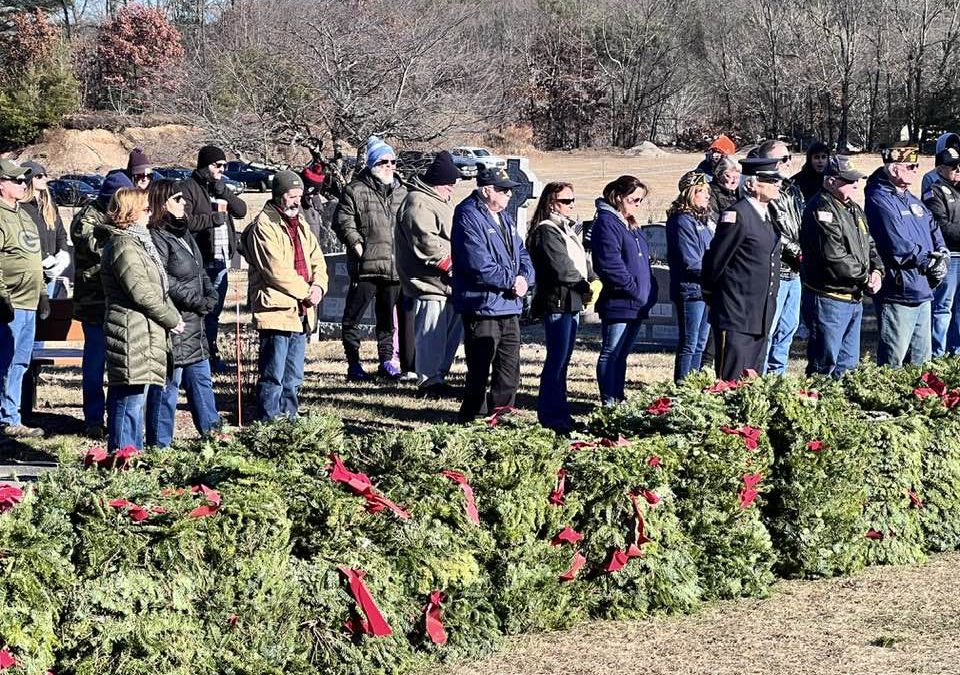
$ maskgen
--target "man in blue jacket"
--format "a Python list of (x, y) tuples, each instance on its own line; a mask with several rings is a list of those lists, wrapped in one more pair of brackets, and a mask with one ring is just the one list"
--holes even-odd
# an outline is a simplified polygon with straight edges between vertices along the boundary
[[(519, 318), (522, 308), (522, 299), (535, 280), (532, 264), (513, 220), (505, 210), (518, 183), (511, 181), (504, 169), (484, 169), (477, 176), (478, 188), (455, 209), (451, 236), (453, 305), (456, 311), (462, 315), (467, 369), (465, 392), (459, 415), (460, 421), (468, 422), (497, 408), (514, 405), (520, 374), (520, 333)], [(489, 397), (487, 393), (488, 379), (490, 383)]]
[(934, 289), (942, 282), (947, 273), (949, 258), (942, 235), (929, 210), (908, 190), (919, 178), (918, 150), (914, 147), (895, 146), (882, 151), (883, 166), (877, 169), (868, 179), (865, 191), (865, 212), (869, 227), (885, 269), (882, 285), (877, 295), (879, 327), (878, 364), (899, 367), (906, 361), (912, 364), (921, 364), (931, 357), (931, 304)]

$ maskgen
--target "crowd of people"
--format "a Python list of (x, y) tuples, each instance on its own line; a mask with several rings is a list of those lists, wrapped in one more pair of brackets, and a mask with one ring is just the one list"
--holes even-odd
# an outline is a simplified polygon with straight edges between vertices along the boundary
[[(306, 351), (328, 283), (316, 189), (322, 178), (314, 168), (276, 173), (266, 206), (241, 233), (233, 221), (247, 216), (247, 206), (224, 185), (225, 153), (213, 145), (198, 151), (196, 170), (184, 181), (154, 179), (148, 157), (139, 148), (130, 153), (128, 167), (109, 172), (95, 200), (75, 215), (68, 236), (47, 186), (47, 170), (37, 162), (0, 162), (0, 428), (6, 437), (41, 437), (44, 431), (22, 424), (19, 391), (33, 351), (37, 318), (46, 319), (59, 276), (74, 264), (73, 313), (83, 328), (83, 413), (87, 436), (106, 439), (109, 448), (170, 445), (181, 388), (198, 433), (209, 434), (220, 426), (211, 373), (227, 369), (216, 344), (231, 262), (238, 250), (248, 262), (248, 302), (259, 338), (257, 416), (260, 421), (297, 415)], [(564, 434), (579, 429), (567, 401), (567, 374), (583, 310), (593, 305), (601, 321), (601, 344), (595, 371), (602, 405), (624, 400), (627, 359), (659, 292), (638, 213), (650, 190), (639, 178), (624, 174), (604, 187), (588, 229), (578, 221), (574, 185), (564, 181), (544, 185), (524, 238), (508, 208), (516, 184), (503, 168), (480, 168), (474, 192), (454, 206), (453, 190), (461, 176), (449, 152), (440, 152), (422, 174), (400, 178), (394, 148), (373, 136), (366, 144), (366, 164), (340, 192), (331, 227), (345, 248), (350, 281), (341, 322), (347, 381), (414, 381), (421, 397), (458, 399), (463, 423), (514, 404), (520, 380), (521, 317), (529, 294), (531, 314), (543, 323), (546, 347), (536, 404), (539, 423)], [(673, 378), (710, 366), (720, 379), (735, 380), (750, 372), (783, 373), (799, 326), (807, 331), (807, 372), (839, 377), (859, 362), (863, 296), (873, 296), (879, 326), (877, 361), (892, 368), (960, 350), (960, 136), (946, 133), (937, 144), (936, 168), (925, 177), (919, 199), (911, 190), (919, 178), (918, 149), (898, 144), (882, 151), (883, 164), (867, 178), (862, 209), (856, 195), (865, 176), (819, 141), (809, 147), (803, 167), (791, 177), (793, 157), (784, 141), (768, 140), (737, 161), (734, 141), (723, 135), (711, 144), (701, 164), (681, 177), (666, 222), (670, 299), (675, 305), (679, 337)], [(378, 359), (375, 374), (363, 369), (360, 323), (373, 302)], [(447, 375), (462, 343), (468, 371), (462, 393), (448, 384)]]

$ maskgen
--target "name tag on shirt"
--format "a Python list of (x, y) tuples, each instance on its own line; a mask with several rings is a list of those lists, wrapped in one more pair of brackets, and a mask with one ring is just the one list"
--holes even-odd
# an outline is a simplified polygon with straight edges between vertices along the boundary
[(915, 216), (920, 217), (924, 215), (924, 211), (923, 207), (918, 204), (910, 204), (910, 210)]

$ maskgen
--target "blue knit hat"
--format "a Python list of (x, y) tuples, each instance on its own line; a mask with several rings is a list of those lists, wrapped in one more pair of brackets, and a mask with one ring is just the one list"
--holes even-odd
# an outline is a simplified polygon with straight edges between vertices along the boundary
[(116, 192), (122, 188), (130, 188), (134, 187), (130, 179), (122, 169), (116, 169), (108, 173), (99, 191), (98, 198), (102, 205), (105, 207)]
[(373, 167), (383, 156), (390, 155), (396, 156), (393, 148), (377, 136), (370, 136), (367, 142), (366, 149), (366, 166)]

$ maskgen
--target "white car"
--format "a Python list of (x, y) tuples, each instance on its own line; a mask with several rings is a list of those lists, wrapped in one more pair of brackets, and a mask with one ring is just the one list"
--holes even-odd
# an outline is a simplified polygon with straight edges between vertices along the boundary
[(455, 164), (461, 169), (461, 174), (465, 177), (472, 177), (476, 175), (476, 168), (477, 164), (481, 164), (487, 168), (506, 168), (508, 162), (504, 158), (494, 155), (489, 150), (479, 147), (464, 146), (455, 148), (451, 152)]

